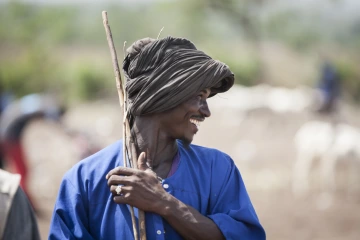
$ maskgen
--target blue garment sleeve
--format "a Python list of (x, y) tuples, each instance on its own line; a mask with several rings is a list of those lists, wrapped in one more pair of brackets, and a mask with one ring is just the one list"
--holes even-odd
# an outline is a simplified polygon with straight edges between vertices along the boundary
[(220, 157), (219, 161), (215, 161), (212, 170), (211, 194), (209, 208), (209, 213), (208, 217), (212, 219), (219, 228), (227, 240), (262, 240), (266, 239), (265, 232), (259, 221), (248, 194), (239, 171), (231, 158), (226, 155), (225, 157)]
[(58, 197), (55, 206), (50, 227), (49, 235), (48, 239), (52, 240), (59, 239), (87, 239), (91, 240), (93, 238), (89, 232), (88, 219), (87, 213), (86, 209), (88, 205), (85, 199), (84, 201), (79, 193), (79, 186), (76, 187), (66, 176), (69, 174), (66, 174), (61, 184)]

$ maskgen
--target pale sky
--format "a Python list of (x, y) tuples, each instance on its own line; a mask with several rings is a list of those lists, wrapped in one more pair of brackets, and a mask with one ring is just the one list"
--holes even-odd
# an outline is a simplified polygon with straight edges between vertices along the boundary
[[(98, 4), (117, 3), (121, 2), (132, 3), (138, 3), (145, 2), (160, 1), (158, 0), (18, 0), (18, 2), (31, 3), (50, 4), (89, 4), (89, 3), (94, 4)], [(9, 2), (11, 0), (0, 0), (0, 4), (1, 3)]]
[[(326, 14), (328, 12), (332, 14), (337, 13), (341, 15), (351, 15), (356, 14), (357, 16), (360, 11), (360, 0), (296, 0), (298, 1), (290, 0), (272, 0), (268, 2), (268, 6), (273, 8), (275, 10), (280, 10), (284, 8), (289, 9), (294, 9), (301, 10), (306, 12), (310, 9), (319, 9)], [(157, 1), (176, 1), (174, 0), (18, 0), (18, 2), (31, 3), (39, 4), (72, 5), (77, 5), (81, 4), (86, 5), (101, 5), (121, 3), (132, 4), (147, 3)], [(12, 0), (0, 0), (0, 3), (6, 3)]]

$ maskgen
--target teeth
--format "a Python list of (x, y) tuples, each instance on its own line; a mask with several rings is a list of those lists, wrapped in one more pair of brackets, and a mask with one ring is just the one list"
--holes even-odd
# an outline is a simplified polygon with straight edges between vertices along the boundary
[(190, 122), (194, 124), (198, 127), (199, 127), (201, 122), (195, 119), (190, 119)]

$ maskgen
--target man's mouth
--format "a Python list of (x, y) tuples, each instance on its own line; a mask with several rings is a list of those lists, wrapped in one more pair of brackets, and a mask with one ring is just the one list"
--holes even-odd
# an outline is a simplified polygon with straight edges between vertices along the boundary
[(200, 126), (201, 122), (205, 121), (203, 120), (205, 119), (200, 119), (190, 118), (190, 122), (196, 126), (198, 129)]

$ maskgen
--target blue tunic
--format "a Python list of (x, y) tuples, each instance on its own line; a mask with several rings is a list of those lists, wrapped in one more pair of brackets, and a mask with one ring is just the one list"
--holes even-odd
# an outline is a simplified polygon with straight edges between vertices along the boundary
[[(186, 149), (179, 141), (180, 162), (177, 171), (170, 177), (163, 180), (164, 189), (178, 199), (196, 209), (202, 214), (212, 219), (222, 232), (226, 239), (257, 240), (265, 239), (265, 232), (260, 224), (245, 187), (239, 171), (229, 156), (217, 150), (193, 145)], [(132, 224), (128, 205), (121, 205), (114, 203), (105, 176), (110, 170), (118, 166), (123, 166), (122, 155), (122, 140), (110, 146), (76, 164), (65, 174), (60, 187), (52, 218), (49, 235), (49, 239), (133, 239)], [(163, 239), (177, 240), (182, 238), (160, 215), (146, 212), (146, 231), (148, 240)]]

